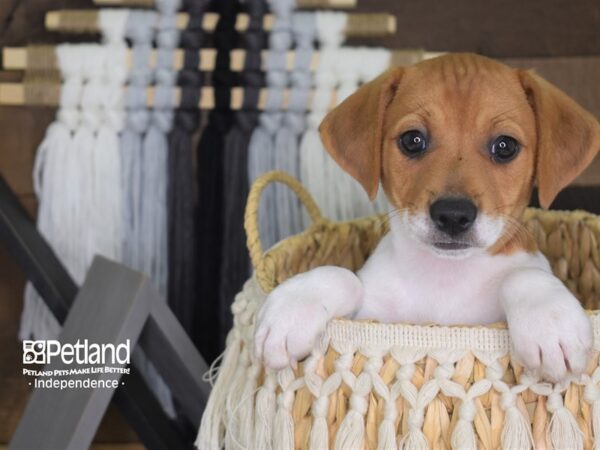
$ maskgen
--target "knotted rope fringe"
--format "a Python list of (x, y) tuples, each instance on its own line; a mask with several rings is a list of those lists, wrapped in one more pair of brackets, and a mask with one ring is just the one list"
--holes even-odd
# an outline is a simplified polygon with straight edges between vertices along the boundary
[[(123, 231), (121, 224), (121, 207), (122, 191), (118, 136), (124, 121), (122, 92), (126, 74), (126, 63), (124, 38), (127, 10), (104, 10), (99, 15), (99, 23), (102, 33), (104, 45), (89, 44), (57, 46), (56, 53), (63, 83), (57, 120), (48, 129), (45, 137), (38, 150), (34, 167), (34, 184), (40, 203), (38, 227), (62, 261), (76, 283), (81, 283), (94, 255), (99, 254), (120, 262)], [(29, 284), (26, 288), (20, 332), (20, 338), (52, 339), (57, 337), (60, 328), (33, 287)]]
[[(599, 370), (563, 386), (549, 384), (506, 367), (511, 348), (507, 330), (481, 327), (435, 327), (383, 324), (337, 320), (329, 325), (324, 336), (298, 370), (265, 371), (252, 356), (252, 342), (255, 316), (266, 296), (253, 278), (246, 285), (232, 307), (235, 325), (228, 339), (228, 348), (225, 354), (229, 370), (219, 374), (199, 431), (198, 448), (254, 448), (291, 449), (299, 447), (319, 450), (331, 447), (337, 449), (362, 448), (367, 440), (370, 448), (405, 450), (437, 448), (478, 449), (480, 440), (488, 448), (532, 448), (534, 444), (532, 429), (542, 427), (540, 437), (556, 448), (582, 449), (591, 445), (590, 434), (582, 433), (581, 420), (587, 421), (597, 430), (597, 411)], [(254, 406), (254, 414), (248, 418), (250, 423), (241, 422), (236, 409), (226, 407), (227, 398), (216, 394), (232, 391), (245, 393), (236, 403), (242, 408), (247, 401)], [(596, 338), (595, 348), (600, 349), (600, 314), (592, 315)], [(530, 417), (522, 402), (537, 403), (535, 417)], [(573, 402), (583, 402), (577, 420), (572, 412)], [(578, 386), (584, 386), (585, 396), (579, 397)], [(212, 434), (206, 424), (213, 424)], [(247, 398), (249, 385), (254, 387)], [(220, 398), (223, 405), (213, 404)]]

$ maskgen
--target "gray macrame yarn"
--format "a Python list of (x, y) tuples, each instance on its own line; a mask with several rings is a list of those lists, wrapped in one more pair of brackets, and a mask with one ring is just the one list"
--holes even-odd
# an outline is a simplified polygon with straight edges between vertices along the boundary
[[(259, 118), (259, 126), (254, 132), (250, 140), (248, 173), (250, 184), (261, 174), (276, 167), (276, 159), (275, 135), (282, 123), (283, 115), (281, 109), (284, 89), (288, 86), (288, 77), (286, 71), (286, 52), (292, 45), (292, 12), (295, 6), (295, 0), (272, 0), (270, 4), (271, 10), (275, 17), (275, 21), (269, 37), (269, 54), (267, 60), (267, 73), (266, 78), (268, 93), (264, 112)], [(276, 193), (283, 188), (279, 186), (270, 186), (263, 195), (263, 201), (259, 211), (259, 220), (263, 244), (268, 248), (283, 237), (279, 227), (278, 216), (279, 212), (277, 199), (284, 200), (288, 194), (284, 193)]]
[[(305, 115), (312, 81), (310, 66), (314, 50), (313, 44), (315, 35), (315, 13), (297, 12), (292, 15), (291, 27), (296, 49), (296, 54), (293, 69), (289, 76), (291, 83), (290, 88), (291, 92), (287, 110), (284, 115), (281, 125), (275, 136), (274, 150), (275, 148), (274, 169), (285, 171), (298, 179), (300, 174), (299, 163), (299, 142), (300, 136), (306, 127)], [(295, 194), (285, 186), (276, 186), (275, 194), (276, 198), (275, 202), (277, 216), (278, 240), (300, 232), (303, 228), (303, 222), (300, 202)]]
[[(123, 165), (122, 175), (127, 188), (125, 212), (126, 236), (123, 245), (126, 255), (125, 259), (134, 268), (146, 274), (152, 279), (161, 295), (166, 297), (168, 276), (167, 243), (167, 173), (168, 151), (167, 135), (171, 129), (173, 113), (174, 86), (176, 75), (172, 68), (172, 53), (178, 42), (178, 34), (175, 22), (175, 15), (179, 8), (179, 2), (161, 1), (156, 3), (159, 12), (136, 10), (128, 26), (129, 36), (133, 44), (133, 64), (128, 92), (129, 111), (126, 130), (121, 139), (124, 153), (122, 157)], [(142, 374), (149, 383), (166, 412), (173, 417), (175, 413), (169, 389), (153, 367), (141, 353), (134, 355), (140, 367), (144, 367)], [(156, 82), (154, 108), (151, 112), (147, 107), (145, 90), (152, 80)], [(153, 38), (157, 44), (157, 58), (154, 73), (149, 69), (148, 60)]]
[(143, 10), (131, 10), (127, 27), (127, 36), (132, 44), (132, 63), (126, 95), (127, 101), (127, 112), (126, 125), (121, 137), (121, 150), (124, 193), (123, 212), (125, 233), (123, 245), (123, 260), (128, 266), (139, 271), (143, 271), (145, 267), (142, 261), (144, 242), (143, 235), (141, 231), (142, 221), (141, 214), (143, 137), (149, 125), (150, 113), (147, 107), (146, 90), (153, 80), (153, 72), (149, 66), (149, 59), (151, 52), (157, 15), (155, 11)]

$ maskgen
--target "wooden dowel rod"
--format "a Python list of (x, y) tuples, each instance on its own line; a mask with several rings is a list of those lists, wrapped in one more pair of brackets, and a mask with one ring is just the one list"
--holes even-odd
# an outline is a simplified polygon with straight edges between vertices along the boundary
[[(355, 0), (297, 0), (296, 5), (299, 9), (312, 8), (348, 9), (356, 7), (357, 1)], [(150, 8), (155, 6), (155, 0), (94, 0), (94, 4), (101, 6), (108, 6), (115, 7), (113, 6), (130, 7), (143, 7)]]
[[(3, 56), (4, 70), (24, 70), (29, 68), (40, 69), (57, 69), (57, 63), (55, 58), (39, 58), (40, 51), (50, 53), (54, 51), (54, 46), (40, 47), (3, 47)], [(440, 52), (425, 52), (421, 50), (391, 50), (391, 66), (400, 65), (407, 65), (417, 62), (422, 59), (428, 59), (440, 55)], [(215, 49), (201, 49), (200, 53), (198, 70), (203, 71), (214, 71), (217, 53)], [(241, 49), (231, 50), (230, 70), (237, 72), (244, 70), (247, 51)], [(183, 67), (184, 59), (184, 50), (176, 49), (173, 56), (173, 70), (179, 70)], [(295, 51), (288, 51), (286, 58), (286, 67), (289, 71), (293, 70), (296, 55)], [(320, 53), (316, 51), (313, 55), (310, 65), (310, 71), (316, 71), (319, 66)], [(265, 50), (261, 52), (261, 69), (265, 70), (269, 51)], [(150, 68), (156, 65), (156, 51), (152, 51), (149, 61)], [(132, 53), (130, 49), (127, 55), (127, 64), (130, 69), (132, 65)]]
[[(31, 98), (31, 95), (27, 96), (27, 88), (25, 84), (21, 83), (0, 83), (0, 105), (9, 106), (58, 106), (60, 97), (61, 84), (51, 83), (45, 83), (36, 87), (36, 91), (41, 87), (44, 91), (44, 95), (37, 98)], [(202, 87), (199, 104), (199, 108), (206, 110), (214, 109), (215, 105), (214, 87)], [(241, 110), (244, 95), (244, 88), (240, 87), (235, 87), (231, 89), (231, 101), (230, 105), (232, 110)], [(268, 89), (262, 88), (259, 92), (258, 110), (264, 110), (266, 103)], [(147, 89), (147, 106), (152, 107), (154, 103), (155, 90), (151, 87)], [(285, 90), (284, 93), (281, 109), (286, 110), (289, 103), (290, 90)], [(178, 88), (173, 88), (174, 100), (174, 104), (179, 106), (180, 102), (181, 90)], [(313, 94), (311, 91), (307, 105), (308, 111), (313, 102)], [(336, 95), (334, 90), (330, 107), (333, 108), (336, 104)]]
[[(47, 12), (45, 16), (45, 26), (47, 30), (69, 33), (94, 33), (99, 31), (97, 18), (98, 14), (97, 10), (63, 10)], [(346, 37), (375, 37), (391, 35), (396, 32), (396, 17), (386, 13), (349, 13), (345, 33)], [(210, 32), (214, 31), (219, 19), (219, 13), (206, 13), (203, 17), (202, 27), (206, 31)], [(247, 30), (249, 23), (249, 16), (243, 13), (237, 15), (235, 27), (239, 33)], [(187, 13), (178, 13), (176, 17), (176, 27), (181, 30), (186, 29), (189, 17)], [(274, 16), (270, 14), (264, 16), (263, 27), (267, 32), (273, 28)]]

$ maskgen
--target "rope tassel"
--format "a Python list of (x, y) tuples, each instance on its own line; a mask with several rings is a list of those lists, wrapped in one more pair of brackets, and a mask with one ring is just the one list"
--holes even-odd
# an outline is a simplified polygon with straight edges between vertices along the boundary
[(396, 431), (394, 421), (388, 418), (389, 419), (384, 419), (379, 428), (378, 435), (378, 443), (377, 450), (397, 450), (398, 446), (396, 440)]
[(548, 427), (549, 438), (554, 449), (583, 449), (583, 434), (571, 412), (564, 406), (562, 395), (556, 389), (548, 398), (547, 407), (548, 411), (553, 413)]
[(530, 423), (519, 410), (516, 406), (513, 406), (505, 409), (505, 421), (501, 437), (501, 444), (503, 449), (530, 449), (533, 445), (533, 440)]
[(366, 373), (361, 374), (358, 378), (352, 380), (354, 377), (350, 371), (343, 375), (345, 383), (353, 387), (353, 393), (350, 399), (350, 409), (341, 424), (336, 437), (335, 450), (358, 449), (362, 447), (365, 435), (365, 417), (368, 407), (368, 401), (367, 397), (369, 394), (372, 386), (370, 376)]

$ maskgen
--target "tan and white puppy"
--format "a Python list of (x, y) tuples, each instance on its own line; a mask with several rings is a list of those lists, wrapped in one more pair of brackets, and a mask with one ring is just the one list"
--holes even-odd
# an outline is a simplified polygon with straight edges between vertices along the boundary
[(598, 121), (561, 91), (532, 72), (514, 69), (481, 56), (453, 53), (406, 68), (393, 68), (360, 89), (326, 116), (319, 129), (325, 146), (336, 161), (374, 197), (381, 183), (394, 210), (390, 214), (390, 231), (381, 241), (372, 255), (358, 273), (327, 265), (296, 276), (281, 284), (269, 295), (258, 316), (255, 338), (256, 352), (272, 368), (282, 368), (306, 356), (330, 319), (340, 317), (395, 322), (454, 324), (485, 324), (507, 320), (516, 355), (526, 367), (553, 382), (583, 371), (592, 341), (591, 325), (579, 302), (552, 273), (548, 262), (519, 221), (537, 181), (541, 206), (548, 207), (558, 192), (574, 179), (592, 160), (600, 149), (600, 127)]

